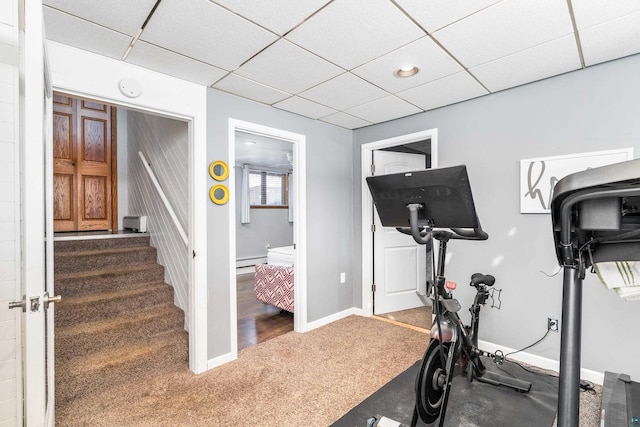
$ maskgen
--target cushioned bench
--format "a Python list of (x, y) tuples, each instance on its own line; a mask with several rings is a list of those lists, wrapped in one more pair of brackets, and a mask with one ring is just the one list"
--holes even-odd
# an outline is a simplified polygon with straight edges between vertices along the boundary
[(294, 312), (294, 267), (281, 265), (257, 264), (255, 267), (255, 291), (257, 299), (264, 302), (275, 306), (292, 313)]

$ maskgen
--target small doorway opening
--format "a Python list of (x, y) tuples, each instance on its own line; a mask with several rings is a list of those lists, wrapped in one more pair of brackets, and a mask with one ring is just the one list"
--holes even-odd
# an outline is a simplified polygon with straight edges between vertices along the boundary
[[(416, 272), (415, 277), (405, 274), (405, 279), (416, 285), (412, 288), (395, 281), (388, 286), (379, 289), (377, 281), (388, 276), (385, 264), (384, 248), (376, 248), (372, 224), (375, 224), (375, 213), (372, 199), (366, 184), (366, 177), (375, 174), (396, 173), (408, 170), (422, 169), (437, 166), (437, 128), (406, 135), (364, 144), (361, 148), (362, 170), (362, 214), (363, 310), (370, 315), (386, 312), (398, 312), (426, 305), (425, 298), (415, 293), (421, 288), (426, 277), (420, 277), (421, 269), (428, 275), (427, 263), (419, 263), (419, 256), (425, 258), (425, 248), (415, 248), (415, 242), (402, 242), (395, 247), (390, 243), (391, 247), (387, 254), (393, 255), (404, 251), (415, 255), (415, 264), (411, 268)], [(381, 227), (376, 227), (376, 232), (391, 236), (398, 234), (395, 230), (388, 231)], [(376, 157), (383, 158), (382, 165), (373, 167)], [(410, 258), (403, 255), (402, 260)], [(382, 299), (389, 299), (383, 303)]]
[(238, 351), (294, 330), (293, 312), (288, 310), (294, 291), (289, 287), (295, 283), (287, 280), (289, 267), (293, 267), (293, 259), (278, 258), (279, 266), (271, 266), (275, 261), (272, 254), (289, 252), (293, 253), (294, 237), (293, 211), (295, 207), (292, 189), (293, 157), (293, 143), (286, 140), (235, 130), (235, 166), (237, 203), (236, 208), (236, 274)]

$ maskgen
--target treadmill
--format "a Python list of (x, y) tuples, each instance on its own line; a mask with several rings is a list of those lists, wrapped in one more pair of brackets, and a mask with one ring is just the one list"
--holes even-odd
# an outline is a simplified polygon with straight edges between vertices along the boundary
[[(556, 252), (559, 263), (564, 270), (558, 411), (558, 427), (577, 427), (579, 419), (582, 283), (588, 268), (601, 262), (624, 261), (640, 261), (640, 158), (574, 173), (560, 180), (555, 186), (551, 206), (553, 232)], [(614, 426), (638, 426), (640, 422), (640, 388), (626, 375), (606, 372), (603, 391), (601, 427)]]

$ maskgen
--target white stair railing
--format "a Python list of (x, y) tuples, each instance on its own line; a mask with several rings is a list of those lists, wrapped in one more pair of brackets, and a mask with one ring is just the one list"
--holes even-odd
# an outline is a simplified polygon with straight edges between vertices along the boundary
[(140, 150), (138, 153), (149, 176), (152, 182), (171, 218), (185, 245), (188, 246), (188, 240), (187, 235), (185, 231), (180, 223), (176, 214), (160, 185), (155, 175), (151, 169), (149, 164), (143, 153)]

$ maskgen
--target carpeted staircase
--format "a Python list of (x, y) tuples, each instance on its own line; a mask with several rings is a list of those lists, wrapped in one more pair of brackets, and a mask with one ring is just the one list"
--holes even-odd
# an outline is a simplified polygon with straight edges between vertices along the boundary
[(116, 387), (126, 389), (126, 384), (143, 381), (154, 372), (152, 368), (162, 369), (163, 365), (171, 366), (188, 365), (188, 337), (184, 329), (184, 312), (174, 305), (173, 288), (164, 283), (164, 267), (156, 263), (157, 250), (149, 245), (149, 236), (144, 234), (127, 237), (55, 241), (55, 292), (63, 297), (55, 307), (55, 321), (56, 405), (58, 425), (72, 425), (71, 420), (64, 420), (65, 408), (79, 399), (96, 399), (105, 390)]

